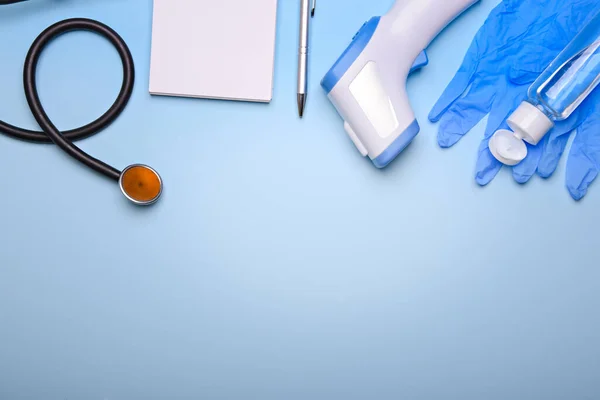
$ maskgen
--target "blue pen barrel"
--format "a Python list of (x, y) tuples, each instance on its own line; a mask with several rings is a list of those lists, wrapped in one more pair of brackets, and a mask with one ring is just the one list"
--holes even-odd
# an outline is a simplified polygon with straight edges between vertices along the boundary
[(529, 101), (541, 108), (551, 120), (558, 121), (567, 119), (600, 83), (600, 12), (586, 26), (542, 74), (531, 87), (529, 91)]

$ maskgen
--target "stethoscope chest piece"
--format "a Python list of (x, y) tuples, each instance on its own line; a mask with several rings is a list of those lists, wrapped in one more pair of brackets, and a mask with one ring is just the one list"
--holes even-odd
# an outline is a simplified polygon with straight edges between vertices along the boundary
[(121, 174), (119, 180), (119, 185), (124, 196), (134, 204), (144, 206), (154, 204), (161, 196), (163, 188), (163, 183), (161, 177), (155, 170), (148, 166), (140, 164), (134, 164), (124, 169)]

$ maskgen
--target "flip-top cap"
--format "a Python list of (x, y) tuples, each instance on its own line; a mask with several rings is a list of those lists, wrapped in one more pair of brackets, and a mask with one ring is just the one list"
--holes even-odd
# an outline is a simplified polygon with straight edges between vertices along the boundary
[(514, 111), (507, 121), (510, 128), (514, 131), (516, 136), (533, 145), (537, 145), (542, 138), (554, 127), (554, 122), (543, 112), (529, 102), (522, 102), (518, 108)]
[(499, 161), (508, 166), (514, 166), (520, 163), (526, 157), (528, 152), (527, 147), (523, 140), (519, 138), (512, 132), (508, 130), (498, 130), (492, 137), (489, 142), (489, 148), (493, 156)]

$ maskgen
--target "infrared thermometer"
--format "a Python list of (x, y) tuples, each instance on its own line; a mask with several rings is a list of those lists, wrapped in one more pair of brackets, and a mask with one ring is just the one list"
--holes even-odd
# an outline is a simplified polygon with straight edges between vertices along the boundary
[(381, 17), (375, 17), (366, 22), (353, 38), (352, 42), (322, 80), (321, 85), (344, 121), (345, 130), (362, 155), (369, 157), (377, 168), (385, 168), (409, 145), (419, 132), (420, 128), (407, 95), (406, 84), (410, 73), (429, 64), (425, 50), (437, 35), (450, 23), (479, 0), (397, 0), (388, 13)]

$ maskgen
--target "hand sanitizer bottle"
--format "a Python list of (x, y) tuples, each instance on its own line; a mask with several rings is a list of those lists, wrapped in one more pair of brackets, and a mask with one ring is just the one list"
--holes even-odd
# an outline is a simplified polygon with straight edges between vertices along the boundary
[(559, 55), (531, 86), (528, 92), (528, 97), (509, 118), (507, 122), (513, 132), (506, 130), (498, 130), (490, 140), (489, 147), (494, 157), (504, 164), (514, 166), (521, 162), (527, 155), (527, 147), (524, 141), (535, 146), (554, 126), (555, 122), (569, 118), (572, 114), (600, 83), (600, 12), (591, 21)]

